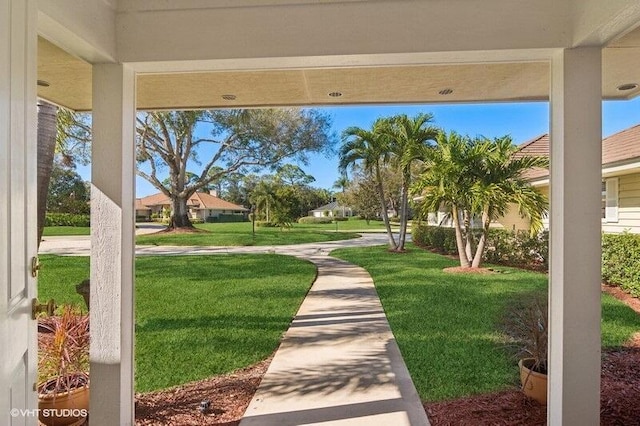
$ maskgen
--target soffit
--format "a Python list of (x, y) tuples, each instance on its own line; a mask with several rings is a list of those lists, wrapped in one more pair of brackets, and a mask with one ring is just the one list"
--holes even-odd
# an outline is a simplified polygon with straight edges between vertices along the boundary
[[(264, 106), (399, 103), (477, 102), (541, 100), (548, 99), (549, 71), (547, 62), (505, 63), (332, 68), (251, 71), (227, 71), (162, 74), (139, 74), (138, 80), (137, 106), (142, 109), (257, 107)], [(65, 52), (43, 38), (39, 38), (38, 79), (50, 82), (50, 87), (38, 87), (38, 96), (58, 104), (77, 110), (91, 110), (91, 65)], [(623, 83), (640, 82), (640, 29), (636, 29), (603, 50), (603, 97), (609, 99), (626, 99), (639, 95), (640, 88), (627, 92), (618, 92), (615, 87)], [(452, 89), (453, 93), (444, 96), (438, 93), (444, 89)], [(222, 95), (236, 95), (233, 101), (224, 100)], [(342, 92), (340, 97), (328, 97), (329, 92)]]

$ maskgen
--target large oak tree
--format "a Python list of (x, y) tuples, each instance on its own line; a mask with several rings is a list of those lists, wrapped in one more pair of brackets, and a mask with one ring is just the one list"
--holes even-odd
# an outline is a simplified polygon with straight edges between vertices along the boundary
[[(286, 159), (294, 159), (305, 163), (309, 152), (319, 152), (330, 149), (333, 143), (329, 116), (311, 109), (284, 108), (280, 109), (254, 109), (154, 112), (140, 113), (137, 118), (137, 158), (140, 165), (147, 165), (144, 169), (138, 168), (138, 173), (171, 199), (172, 209), (170, 228), (192, 228), (188, 215), (187, 200), (195, 193), (228, 174), (276, 167)], [(170, 180), (165, 185), (158, 175), (167, 169)], [(200, 172), (194, 176), (188, 173), (196, 167)]]

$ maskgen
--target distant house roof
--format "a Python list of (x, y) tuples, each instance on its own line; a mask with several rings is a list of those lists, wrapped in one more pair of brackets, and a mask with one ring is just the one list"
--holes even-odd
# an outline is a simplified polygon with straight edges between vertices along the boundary
[(139, 211), (144, 210), (151, 210), (151, 208), (143, 203), (141, 198), (136, 198), (135, 203), (135, 210)]
[[(603, 139), (602, 144), (602, 166), (608, 166), (618, 163), (637, 159), (640, 160), (640, 124), (634, 126), (614, 134)], [(518, 155), (544, 156), (548, 158), (550, 149), (549, 146), (549, 135), (545, 134), (519, 145)], [(536, 168), (528, 171), (523, 176), (530, 180), (534, 180), (548, 177), (549, 173), (547, 169)]]
[[(200, 209), (223, 210), (248, 211), (245, 207), (228, 202), (208, 193), (196, 192), (191, 196), (187, 202), (187, 205), (193, 208)], [(167, 206), (171, 205), (171, 200), (164, 193), (157, 193), (140, 199), (140, 205), (149, 207), (156, 206)], [(138, 200), (136, 200), (136, 209), (138, 209)]]
[(330, 211), (346, 209), (351, 209), (350, 207), (341, 205), (336, 201), (334, 201), (330, 203), (319, 207), (313, 210), (310, 211), (313, 212), (319, 212)]

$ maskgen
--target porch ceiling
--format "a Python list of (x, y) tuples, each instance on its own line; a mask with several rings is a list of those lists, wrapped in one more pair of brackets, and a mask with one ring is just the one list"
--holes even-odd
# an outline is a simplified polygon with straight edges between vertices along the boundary
[[(300, 69), (251, 71), (225, 71), (163, 74), (139, 74), (137, 102), (140, 109), (259, 107), (264, 106), (396, 103), (421, 103), (544, 100), (548, 98), (549, 82), (549, 71), (547, 62), (505, 62), (497, 63), (450, 64), (398, 66)], [(43, 38), (39, 38), (38, 79), (49, 83), (48, 87), (38, 86), (38, 96), (58, 104), (77, 110), (91, 110), (91, 65), (69, 54)], [(640, 95), (640, 87), (623, 93), (616, 88), (622, 84), (640, 82), (640, 27), (603, 49), (603, 97), (609, 99), (628, 99)], [(235, 95), (235, 100), (223, 99), (223, 95)], [(451, 88), (452, 93), (443, 95), (438, 92)], [(342, 93), (337, 98), (328, 95), (334, 92)]]

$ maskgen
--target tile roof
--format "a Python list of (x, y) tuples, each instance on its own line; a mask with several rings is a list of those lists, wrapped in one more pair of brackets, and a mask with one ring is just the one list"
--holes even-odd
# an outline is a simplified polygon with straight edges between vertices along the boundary
[(143, 203), (141, 198), (136, 198), (135, 203), (135, 210), (151, 210), (148, 206)]
[[(196, 192), (188, 200), (187, 205), (199, 209), (225, 210), (248, 211), (245, 207), (238, 205), (232, 203), (221, 199), (208, 193)], [(139, 199), (142, 206), (162, 206), (171, 204), (169, 197), (162, 193), (158, 193)], [(136, 199), (136, 209), (138, 204)]]
[(330, 203), (319, 207), (315, 209), (311, 210), (311, 212), (318, 212), (331, 211), (343, 209), (350, 209), (350, 207), (341, 205), (336, 201), (334, 201)]
[[(640, 124), (638, 124), (609, 136), (603, 139), (602, 144), (602, 165), (607, 166), (624, 161), (636, 159), (640, 159)], [(517, 155), (522, 155), (549, 156), (549, 135), (545, 134), (519, 145), (519, 150)], [(548, 169), (531, 169), (524, 174), (524, 177), (530, 180), (540, 179), (548, 177)]]

